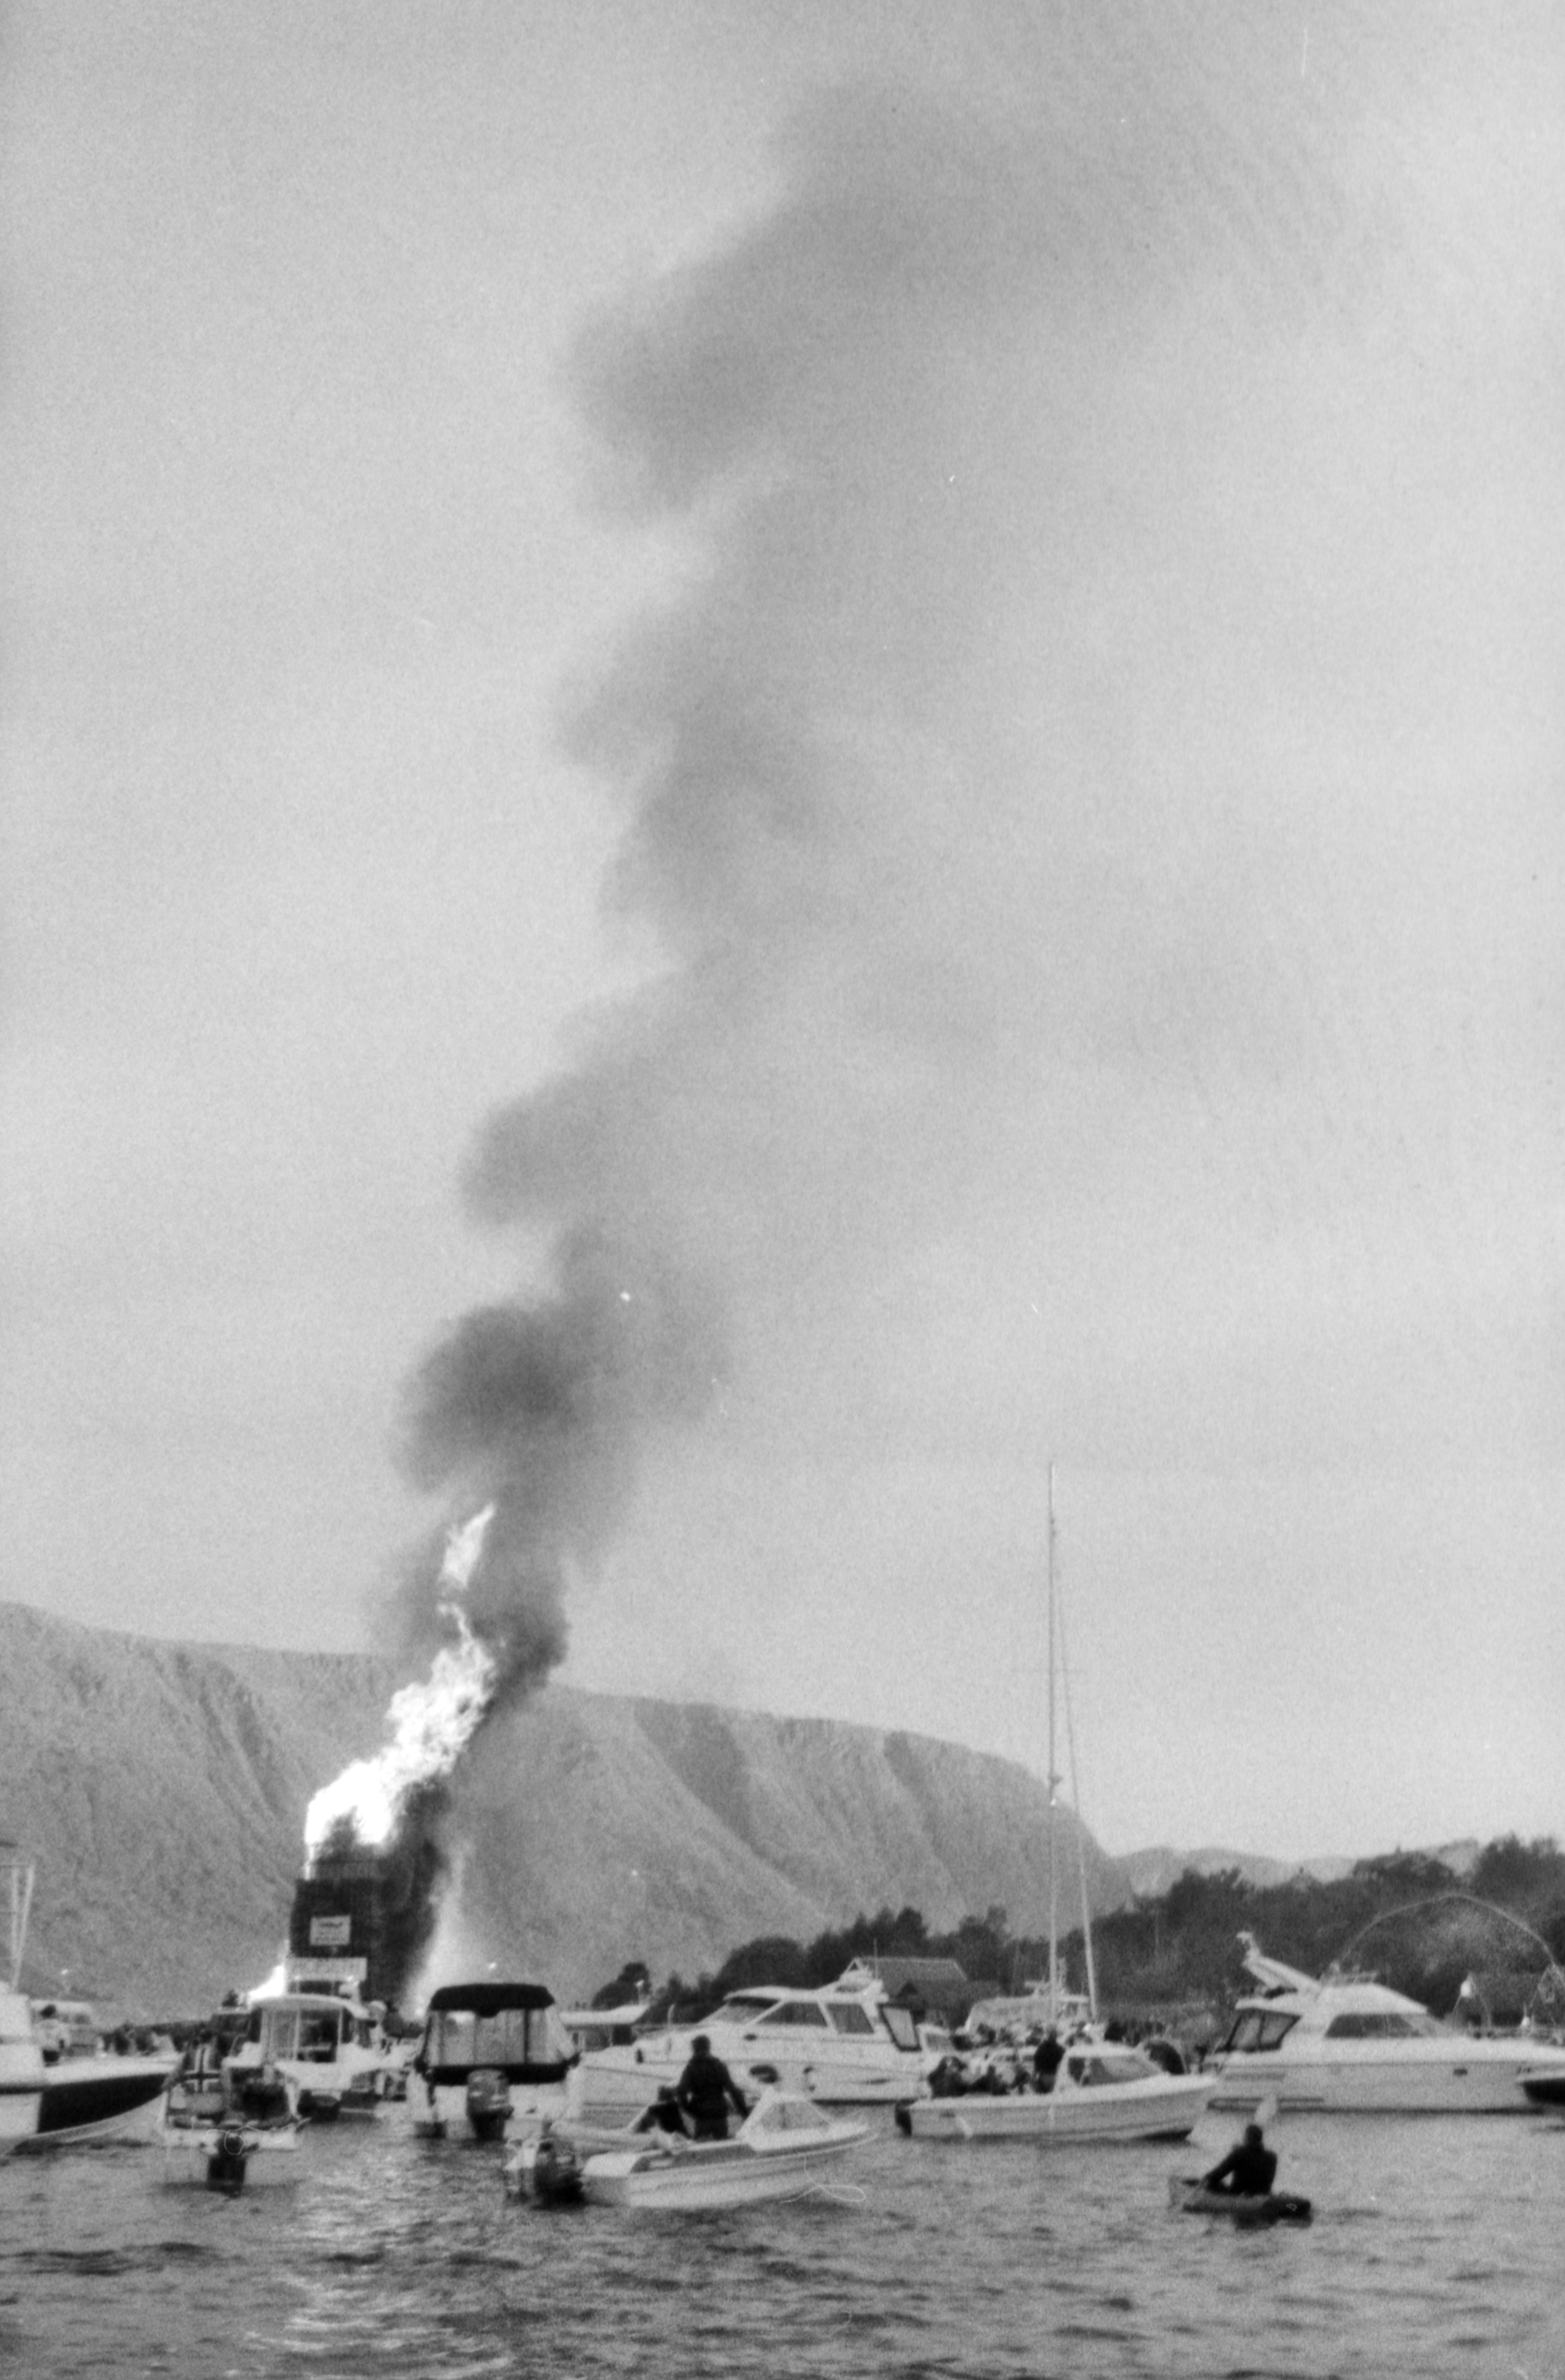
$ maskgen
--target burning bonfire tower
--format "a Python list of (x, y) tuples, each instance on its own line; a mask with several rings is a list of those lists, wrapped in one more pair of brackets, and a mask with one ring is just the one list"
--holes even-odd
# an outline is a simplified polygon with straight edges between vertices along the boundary
[(439, 1835), (450, 1770), (488, 1712), (496, 1682), (493, 1657), (473, 1633), (462, 1600), (477, 1568), (494, 1508), (489, 1506), (449, 1535), (442, 1568), (440, 1610), (452, 1634), (437, 1654), (429, 1677), (398, 1692), (389, 1707), (389, 1741), (374, 1757), (356, 1762), (313, 1797), (306, 1821), (306, 1866), (292, 1904), (285, 1973), (288, 1988), (334, 1991), (348, 1984), (366, 1998), (401, 2006), (406, 1998), (432, 1929), (444, 1862)]

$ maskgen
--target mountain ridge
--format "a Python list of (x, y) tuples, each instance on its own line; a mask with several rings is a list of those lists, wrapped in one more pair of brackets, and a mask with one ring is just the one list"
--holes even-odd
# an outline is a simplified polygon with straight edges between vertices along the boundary
[[(501, 1969), (538, 1976), (566, 1999), (584, 1997), (637, 1956), (658, 1974), (710, 1973), (739, 1942), (771, 1933), (802, 1940), (881, 1908), (918, 1907), (935, 1930), (1000, 1905), (1017, 1934), (1045, 1931), (1049, 1900), (1047, 1792), (1042, 1780), (1015, 1763), (904, 1730), (588, 1692), (553, 1682), (525, 1705), (492, 1718), (464, 1762), (455, 1800), (457, 1858), (432, 1955), (447, 1974)], [(39, 1862), (28, 1967), (30, 1988), (69, 1989), (131, 2015), (194, 2013), (264, 1975), (278, 1957), (302, 1855), (303, 1811), (315, 1790), (383, 1742), (385, 1706), (404, 1675), (388, 1658), (174, 1642), (62, 1621), (22, 1603), (0, 1602), (0, 1829)], [(1060, 1857), (1074, 1905), (1079, 1839), (1091, 1906), (1099, 1913), (1146, 1889), (1137, 1858), (1111, 1859), (1065, 1807), (1057, 1813)]]

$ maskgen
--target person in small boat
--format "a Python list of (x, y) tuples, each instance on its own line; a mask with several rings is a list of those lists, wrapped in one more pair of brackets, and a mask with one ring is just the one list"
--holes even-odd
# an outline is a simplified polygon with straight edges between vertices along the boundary
[(1044, 2093), (1052, 2091), (1059, 2068), (1064, 2057), (1064, 2049), (1054, 2028), (1050, 2027), (1037, 2046), (1033, 2060), (1036, 2089)]
[(637, 2133), (647, 2133), (659, 2131), (687, 2136), (685, 2124), (678, 2102), (674, 2086), (666, 2083), (659, 2086), (654, 2102), (645, 2109), (632, 2128)]
[(742, 2119), (748, 2113), (748, 2104), (723, 2062), (712, 2053), (710, 2037), (702, 2034), (695, 2036), (692, 2054), (680, 2078), (676, 2093), (677, 2107), (689, 2118), (696, 2140), (725, 2140), (728, 2135), (728, 2110), (730, 2103)]
[(1217, 2166), (1203, 2177), (1204, 2189), (1241, 2196), (1265, 2197), (1271, 2192), (1278, 2164), (1277, 2154), (1266, 2148), (1261, 2126), (1255, 2120), (1245, 2125), (1242, 2138)]

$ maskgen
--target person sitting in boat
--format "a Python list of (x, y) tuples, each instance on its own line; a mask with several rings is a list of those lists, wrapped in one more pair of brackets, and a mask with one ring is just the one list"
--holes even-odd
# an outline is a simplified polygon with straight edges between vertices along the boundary
[(748, 2104), (723, 2062), (712, 2053), (710, 2037), (702, 2034), (695, 2036), (692, 2054), (680, 2078), (676, 2095), (678, 2107), (689, 2117), (696, 2140), (725, 2140), (728, 2135), (728, 2109), (730, 2103), (742, 2119), (748, 2113)]
[(1050, 2027), (1036, 2049), (1033, 2061), (1035, 2085), (1041, 2094), (1052, 2091), (1057, 2072), (1064, 2056), (1064, 2049), (1054, 2028)]
[(687, 2136), (685, 2124), (678, 2102), (674, 2087), (666, 2083), (659, 2086), (654, 2102), (644, 2110), (631, 2129), (638, 2134), (660, 2131)]
[(1271, 2192), (1279, 2160), (1275, 2153), (1266, 2148), (1260, 2123), (1253, 2121), (1245, 2125), (1242, 2138), (1215, 2168), (1202, 2178), (1205, 2189), (1242, 2196), (1266, 2197)]

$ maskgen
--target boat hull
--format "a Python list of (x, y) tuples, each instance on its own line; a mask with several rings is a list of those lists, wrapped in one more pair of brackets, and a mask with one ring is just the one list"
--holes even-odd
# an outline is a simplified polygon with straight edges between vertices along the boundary
[(173, 2061), (103, 2055), (67, 2058), (44, 2069), (42, 2076), (0, 2082), (0, 2152), (22, 2154), (104, 2142), (152, 2138), (156, 2131)]
[(867, 2126), (836, 2127), (837, 2137), (805, 2147), (761, 2151), (742, 2141), (687, 2144), (597, 2155), (587, 2159), (582, 2168), (582, 2192), (590, 2204), (705, 2212), (801, 2196), (830, 2181), (851, 2149), (865, 2137)]
[(169, 2125), (162, 2134), (163, 2177), (165, 2185), (204, 2188), (231, 2193), (293, 2182), (300, 2177), (298, 2126), (291, 2123), (273, 2127), (226, 2124)]
[(1565, 2099), (1565, 2059), (1556, 2068), (1540, 2069), (1535, 2046), (1530, 2057), (1499, 2043), (1429, 2044), (1435, 2055), (1288, 2059), (1261, 2053), (1237, 2055), (1206, 2070), (1214, 2080), (1210, 2104), (1216, 2110), (1248, 2113), (1268, 2099), (1283, 2113), (1396, 2114), (1526, 2114), (1532, 2106), (1547, 2104), (1536, 2092), (1552, 2090)]
[(897, 2108), (898, 2128), (916, 2138), (945, 2141), (1008, 2140), (1062, 2145), (1089, 2142), (1180, 2140), (1187, 2137), (1209, 2103), (1209, 2083), (1204, 2076), (1159, 2076), (1158, 2080), (1053, 2092), (991, 2095), (977, 2092), (952, 2097), (919, 2100)]
[(1171, 2205), (1179, 2211), (1206, 2215), (1231, 2221), (1242, 2228), (1268, 2228), (1281, 2222), (1302, 2223), (1313, 2218), (1310, 2200), (1283, 2192), (1255, 2196), (1207, 2189), (1200, 2178), (1171, 2178), (1169, 2185)]
[[(557, 2122), (567, 2113), (569, 2095), (566, 2083), (533, 2084), (510, 2082), (503, 2102), (496, 2097), (470, 2098), (467, 2081), (434, 2083), (425, 2075), (416, 2072), (409, 2077), (405, 2101), (414, 2136), (426, 2139), (516, 2140), (540, 2131), (546, 2124)], [(649, 2096), (645, 2090), (635, 2105), (639, 2108)]]

